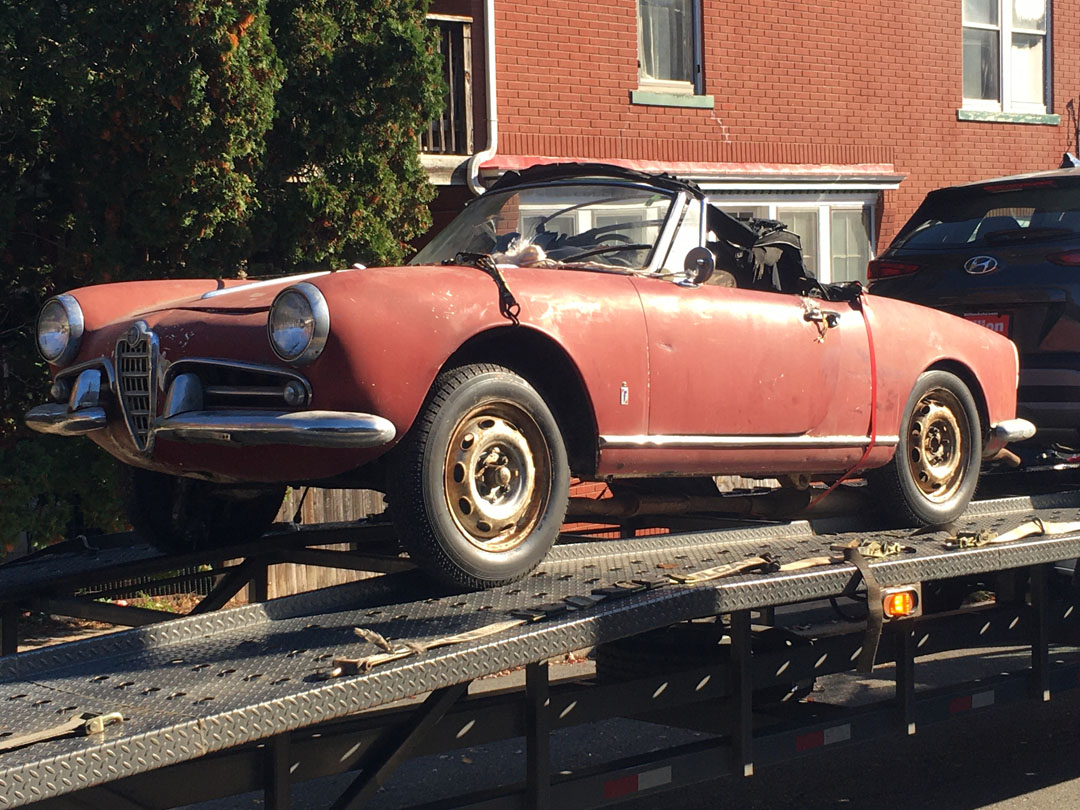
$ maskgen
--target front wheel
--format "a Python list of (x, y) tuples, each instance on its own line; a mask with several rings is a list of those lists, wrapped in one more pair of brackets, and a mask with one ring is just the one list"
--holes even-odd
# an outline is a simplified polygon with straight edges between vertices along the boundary
[(953, 521), (964, 512), (975, 490), (980, 470), (982, 452), (980, 420), (977, 406), (967, 386), (956, 375), (943, 371), (930, 371), (919, 376), (905, 407), (896, 455), (889, 464), (866, 474), (867, 482), (885, 513), (905, 524), (941, 525)]
[(430, 575), (456, 588), (477, 589), (507, 584), (526, 575), (538, 565), (557, 538), (568, 503), (569, 471), (563, 439), (556, 420), (542, 397), (527, 381), (509, 369), (491, 364), (470, 364), (444, 372), (437, 379), (415, 425), (396, 453), (390, 479), (390, 510), (402, 544)]

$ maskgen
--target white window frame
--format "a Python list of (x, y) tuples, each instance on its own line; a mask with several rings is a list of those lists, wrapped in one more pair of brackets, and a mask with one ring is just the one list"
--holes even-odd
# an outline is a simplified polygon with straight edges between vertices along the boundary
[(641, 0), (636, 0), (638, 59), (638, 89), (689, 95), (703, 95), (703, 75), (702, 0), (691, 0), (692, 22), (690, 34), (690, 42), (685, 44), (692, 49), (691, 81), (678, 81), (658, 79), (649, 76), (645, 73), (644, 44), (644, 27), (641, 10)]
[(868, 193), (802, 194), (797, 193), (749, 195), (745, 193), (726, 193), (716, 190), (708, 190), (707, 184), (702, 184), (707, 190), (711, 204), (723, 210), (733, 207), (750, 206), (767, 208), (766, 218), (783, 221), (782, 210), (812, 211), (816, 209), (818, 213), (818, 234), (817, 273), (819, 281), (826, 283), (832, 282), (831, 240), (831, 212), (838, 209), (863, 211), (867, 209), (870, 241), (868, 255), (871, 260), (877, 257), (876, 239), (879, 196), (876, 192)]
[[(998, 100), (963, 98), (963, 109), (978, 111), (1047, 114), (1050, 97), (1051, 40), (1050, 36), (1052, 3), (1048, 0), (1044, 0), (1045, 8), (1044, 30), (1013, 27), (1013, 0), (993, 0), (998, 6), (998, 25), (962, 21), (963, 29), (994, 31), (999, 34), (998, 63), (998, 86), (999, 96)], [(1043, 88), (1044, 100), (1042, 104), (1031, 102), (1014, 102), (1011, 97), (1012, 89), (1011, 80), (1012, 34), (1025, 34), (1043, 37)]]

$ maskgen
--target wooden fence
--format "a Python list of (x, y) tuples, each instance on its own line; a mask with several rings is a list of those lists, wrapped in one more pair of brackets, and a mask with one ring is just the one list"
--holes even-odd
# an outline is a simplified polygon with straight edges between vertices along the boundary
[[(299, 508), (299, 522), (303, 524), (350, 521), (382, 513), (385, 509), (382, 494), (366, 490), (307, 489), (300, 488), (289, 490), (277, 517), (278, 521), (292, 521)], [(369, 578), (372, 574), (288, 563), (272, 566), (268, 573), (268, 596), (273, 598)], [(348, 550), (348, 544), (338, 544), (327, 548), (338, 550)]]

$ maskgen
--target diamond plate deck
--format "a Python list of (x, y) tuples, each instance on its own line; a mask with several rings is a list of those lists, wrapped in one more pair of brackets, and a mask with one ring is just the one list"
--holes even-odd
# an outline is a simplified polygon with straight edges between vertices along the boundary
[[(698, 616), (797, 602), (840, 594), (855, 571), (849, 564), (781, 574), (748, 574), (697, 586), (669, 585), (524, 626), (472, 643), (438, 649), (377, 668), (363, 675), (326, 681), (316, 678), (335, 656), (361, 657), (376, 650), (353, 634), (354, 626), (368, 627), (395, 641), (437, 638), (503, 620), (511, 610), (551, 603), (620, 580), (659, 577), (668, 572), (690, 572), (768, 552), (786, 562), (826, 553), (831, 543), (855, 539), (895, 539), (915, 547), (917, 552), (871, 565), (881, 585), (931, 580), (1040, 564), (1080, 556), (1080, 533), (961, 551), (945, 550), (943, 531), (912, 536), (912, 531), (818, 534), (806, 522), (604, 542), (578, 543), (557, 547), (537, 573), (514, 585), (482, 593), (436, 596), (415, 573), (395, 574), (270, 602), (175, 621), (0, 659), (0, 737), (48, 728), (77, 711), (120, 711), (127, 720), (98, 736), (55, 740), (0, 755), (0, 808), (12, 808), (344, 716), (424, 692)], [(958, 528), (1006, 530), (1034, 516), (1053, 521), (1080, 521), (1080, 492), (976, 503)]]

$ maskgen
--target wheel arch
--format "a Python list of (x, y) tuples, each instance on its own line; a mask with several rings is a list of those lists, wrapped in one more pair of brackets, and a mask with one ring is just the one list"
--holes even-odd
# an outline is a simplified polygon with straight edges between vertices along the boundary
[(981, 431), (980, 440), (984, 446), (989, 429), (989, 411), (984, 390), (976, 374), (965, 364), (956, 360), (947, 359), (937, 361), (925, 370), (926, 372), (938, 370), (950, 373), (959, 378), (966, 386), (974, 399), (979, 416)]
[(571, 470), (574, 475), (587, 477), (595, 474), (598, 463), (598, 431), (594, 407), (578, 367), (560, 344), (544, 332), (522, 326), (507, 326), (494, 328), (474, 335), (455, 351), (442, 366), (440, 372), (464, 364), (478, 362), (493, 362), (513, 369), (530, 382), (551, 406), (564, 438)]

